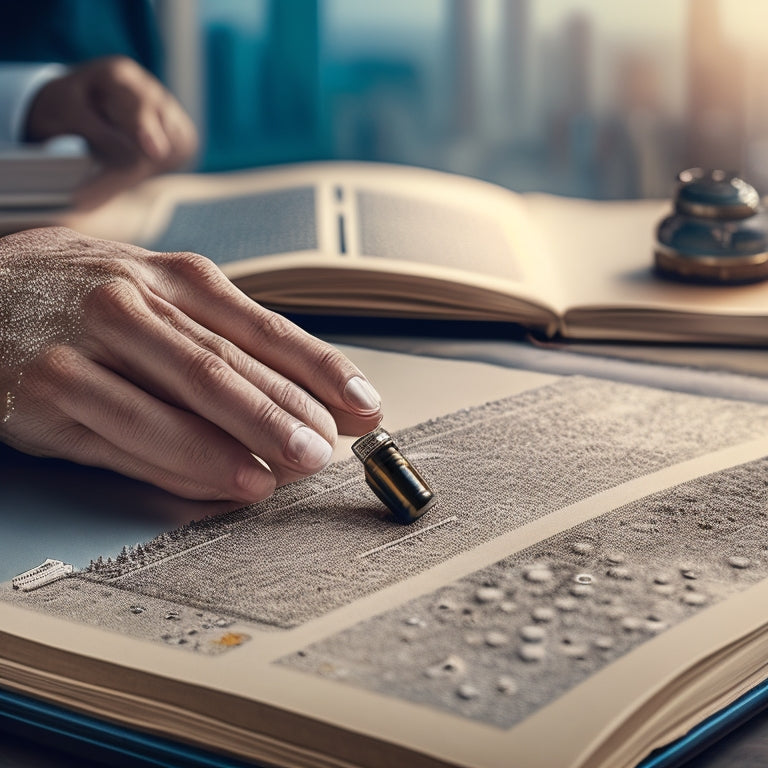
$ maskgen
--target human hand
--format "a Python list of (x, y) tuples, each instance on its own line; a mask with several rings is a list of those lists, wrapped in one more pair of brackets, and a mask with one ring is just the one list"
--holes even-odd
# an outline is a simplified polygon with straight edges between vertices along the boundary
[(198, 143), (196, 130), (191, 120), (178, 102), (155, 77), (130, 58), (116, 56), (96, 59), (74, 68), (65, 75), (46, 84), (35, 97), (28, 112), (25, 138), (32, 141), (44, 141), (58, 135), (72, 134), (84, 137), (103, 169), (102, 173), (78, 192), (78, 202), (84, 207), (92, 206), (149, 176), (179, 167), (195, 153)]
[(355, 436), (373, 430), (381, 419), (379, 396), (355, 366), (341, 353), (249, 299), (208, 259), (191, 253), (154, 253), (135, 246), (90, 238), (64, 228), (44, 228), (0, 237), (0, 439), (21, 451), (112, 469), (188, 498), (254, 501), (268, 496), (276, 486), (320, 470), (328, 461), (338, 430)]

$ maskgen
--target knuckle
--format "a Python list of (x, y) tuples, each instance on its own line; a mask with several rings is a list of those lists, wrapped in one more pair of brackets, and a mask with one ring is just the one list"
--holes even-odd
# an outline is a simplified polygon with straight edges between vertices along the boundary
[(317, 365), (322, 369), (338, 370), (345, 367), (348, 361), (346, 357), (336, 348), (323, 342), (318, 342), (317, 357)]
[(274, 388), (272, 393), (272, 397), (275, 402), (280, 404), (283, 409), (287, 411), (306, 411), (308, 398), (307, 394), (291, 381), (283, 378)]
[(349, 363), (346, 357), (338, 350), (332, 346), (317, 340), (317, 347), (315, 353), (314, 370), (313, 372), (315, 376), (326, 378), (330, 375), (334, 380), (345, 378), (349, 367)]
[(221, 337), (215, 335), (209, 336), (197, 343), (203, 346), (222, 361), (226, 366), (234, 371), (237, 369), (242, 353), (233, 343)]
[(158, 262), (163, 264), (168, 271), (179, 274), (191, 281), (209, 284), (218, 282), (222, 279), (223, 274), (213, 261), (202, 255), (192, 252), (171, 252), (156, 255)]
[(123, 269), (116, 264), (115, 269), (115, 275), (110, 279), (98, 284), (91, 289), (85, 301), (86, 316), (90, 317), (98, 323), (108, 322), (117, 318), (135, 317), (141, 314), (145, 304), (144, 300), (132, 277), (126, 274), (119, 274)]
[(199, 348), (191, 354), (186, 366), (187, 381), (196, 397), (209, 398), (211, 394), (223, 389), (233, 370), (216, 354), (205, 348)]
[(283, 316), (277, 313), (259, 306), (258, 322), (254, 326), (254, 332), (257, 338), (266, 339), (273, 343), (291, 343), (295, 341), (298, 333), (298, 328)]
[(24, 380), (23, 387), (13, 394), (12, 407), (16, 416), (25, 411), (37, 423), (54, 423), (62, 416), (62, 406), (78, 397), (83, 385), (83, 373), (85, 362), (78, 351), (64, 343), (49, 346), (38, 353), (25, 369), (23, 374)]
[(178, 447), (182, 462), (185, 466), (196, 467), (214, 468), (213, 473), (209, 470), (205, 473), (213, 478), (223, 476), (215, 469), (220, 467), (222, 463), (222, 457), (216, 446), (200, 434), (190, 433), (186, 440), (180, 443)]
[(123, 55), (115, 55), (104, 58), (100, 63), (101, 69), (117, 83), (126, 84), (134, 82), (138, 73), (142, 71), (140, 66), (131, 58)]
[(65, 344), (55, 344), (43, 351), (38, 359), (36, 367), (39, 371), (44, 371), (43, 380), (49, 382), (52, 387), (57, 388), (60, 382), (72, 382), (82, 367), (82, 360), (79, 354), (72, 348)]
[(337, 425), (331, 413), (323, 407), (318, 405), (313, 411), (308, 420), (311, 425), (333, 446), (335, 446), (339, 435)]
[(286, 425), (287, 414), (279, 404), (269, 398), (265, 398), (257, 403), (254, 408), (254, 418), (261, 427), (263, 432), (274, 435), (278, 434)]
[(316, 430), (333, 445), (338, 437), (335, 423), (331, 415), (324, 406), (317, 401), (298, 385), (289, 380), (282, 380), (272, 391), (272, 399), (281, 406), (282, 410), (293, 415)]
[[(199, 435), (191, 434), (179, 447), (179, 461), (185, 468), (182, 476), (189, 482), (201, 488), (207, 488), (215, 498), (243, 499), (243, 488), (249, 488), (252, 501), (265, 498), (273, 492), (276, 480), (268, 470), (254, 472), (253, 458), (249, 455), (245, 460), (239, 451), (234, 452)], [(191, 471), (194, 467), (203, 468), (196, 475)]]

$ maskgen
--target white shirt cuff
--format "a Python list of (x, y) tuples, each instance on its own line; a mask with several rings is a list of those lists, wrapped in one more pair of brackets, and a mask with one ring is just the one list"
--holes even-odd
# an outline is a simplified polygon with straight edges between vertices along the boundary
[(0, 143), (16, 143), (22, 141), (28, 110), (34, 98), (42, 87), (52, 80), (62, 76), (68, 71), (64, 65), (55, 63), (45, 64), (4, 64), (0, 65)]

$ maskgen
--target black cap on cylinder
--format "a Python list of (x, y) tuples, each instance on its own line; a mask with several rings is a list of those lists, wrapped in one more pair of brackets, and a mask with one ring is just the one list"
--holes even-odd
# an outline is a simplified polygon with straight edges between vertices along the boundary
[(391, 436), (381, 427), (354, 442), (352, 446), (353, 453), (360, 459), (364, 466), (366, 482), (376, 495), (388, 508), (399, 521), (406, 524), (411, 523), (418, 519), (436, 503), (436, 497), (417, 470), (403, 455), (395, 444)]

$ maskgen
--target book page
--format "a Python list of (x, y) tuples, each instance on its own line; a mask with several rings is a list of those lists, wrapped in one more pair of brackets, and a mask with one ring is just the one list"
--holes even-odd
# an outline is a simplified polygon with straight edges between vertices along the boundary
[(90, 234), (129, 241), (160, 250), (192, 250), (211, 257), (246, 293), (278, 310), (340, 314), (499, 321), (523, 324), (541, 337), (559, 333), (569, 338), (763, 344), (768, 332), (768, 282), (737, 286), (690, 285), (662, 279), (652, 271), (656, 224), (671, 210), (669, 201), (590, 201), (539, 194), (519, 194), (473, 179), (405, 166), (331, 162), (217, 175), (190, 174), (154, 179), (91, 214), (66, 216), (65, 223)]
[(233, 280), (260, 301), (280, 309), (519, 321), (526, 318), (538, 325), (552, 325), (555, 320), (550, 306), (557, 301), (558, 284), (548, 257), (528, 219), (524, 197), (477, 180), (417, 168), (359, 163), (324, 163), (212, 176), (169, 177), (145, 185), (143, 213), (137, 214), (139, 197), (129, 195), (105, 210), (75, 221), (76, 227), (101, 236), (119, 236), (158, 251), (199, 251), (216, 262)]
[[(18, 650), (2, 675), (30, 680), (30, 649), (8, 641), (8, 632), (134, 670), (131, 676), (81, 663), (82, 688), (68, 691), (81, 707), (88, 707), (87, 686), (118, 689), (112, 713), (161, 731), (170, 727), (178, 735), (265, 760), (264, 737), (279, 743), (279, 763), (321, 765), (327, 751), (338, 760), (379, 767), (406, 755), (412, 765), (504, 766), (510, 753), (530, 755), (530, 766), (580, 765), (644, 702), (689, 665), (761, 625), (760, 612), (727, 609), (768, 576), (762, 543), (768, 476), (768, 408), (573, 376), (400, 431), (395, 439), (440, 496), (437, 507), (407, 529), (393, 523), (367, 488), (356, 460), (338, 463), (313, 478), (282, 488), (267, 502), (183, 527), (129, 549), (119, 558), (29, 592), (3, 590), (4, 647)], [(52, 675), (74, 668), (47, 652), (33, 661)], [(173, 727), (158, 718), (159, 706), (174, 709)], [(209, 694), (190, 696), (189, 685), (203, 688)], [(633, 654), (654, 662), (638, 666)], [(557, 744), (545, 739), (557, 729)]]
[(549, 249), (556, 257), (564, 291), (558, 311), (566, 317), (566, 335), (585, 338), (626, 338), (673, 340), (678, 339), (717, 342), (764, 341), (768, 330), (765, 308), (768, 304), (768, 283), (733, 286), (712, 286), (688, 284), (663, 279), (652, 271), (656, 225), (672, 211), (670, 201), (593, 201), (569, 199), (546, 195), (527, 195), (526, 199), (532, 219), (549, 244)]

